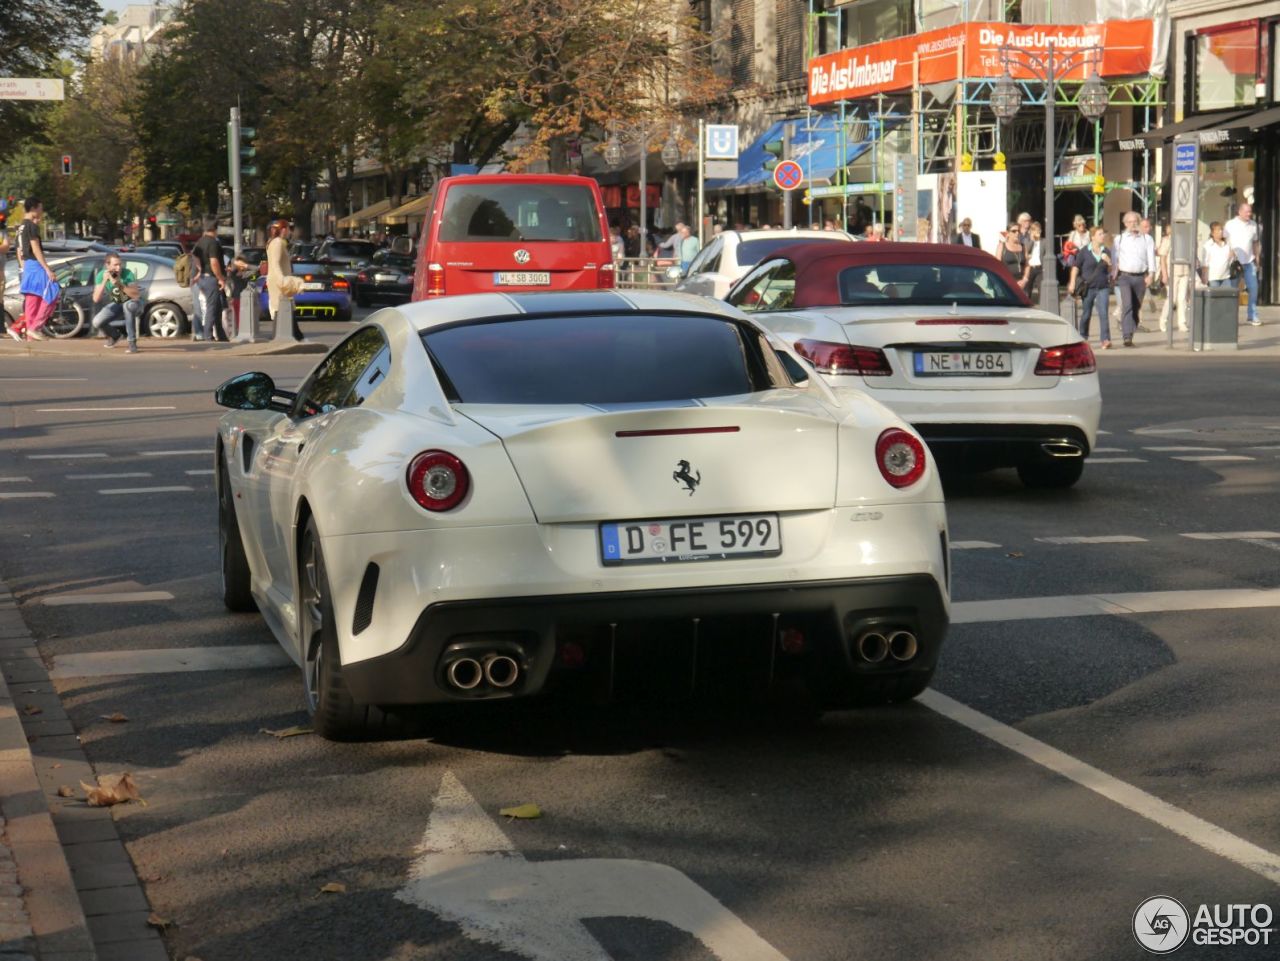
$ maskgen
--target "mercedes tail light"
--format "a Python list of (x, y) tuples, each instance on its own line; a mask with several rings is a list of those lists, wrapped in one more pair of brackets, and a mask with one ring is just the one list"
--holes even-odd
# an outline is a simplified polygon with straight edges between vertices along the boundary
[(457, 506), (468, 494), (470, 482), (469, 474), (462, 461), (450, 453), (440, 450), (429, 450), (421, 453), (412, 460), (407, 471), (407, 483), (410, 494), (417, 503), (425, 509), (438, 512), (447, 511)]
[(428, 273), (426, 294), (428, 297), (445, 295), (445, 274), (444, 267), (438, 263), (429, 263), (427, 266)]
[(876, 455), (877, 465), (884, 479), (895, 488), (906, 488), (916, 483), (923, 475), (926, 464), (925, 448), (921, 441), (910, 433), (899, 428), (891, 428), (884, 431), (879, 437), (876, 444)]
[(1092, 373), (1096, 372), (1096, 358), (1088, 343), (1083, 341), (1074, 344), (1042, 349), (1035, 369), (1036, 375), (1055, 376)]
[(610, 262), (602, 265), (598, 270), (597, 275), (598, 286), (602, 289), (613, 289), (616, 285), (616, 271), (614, 262)]
[(857, 374), (864, 376), (888, 376), (893, 373), (883, 349), (808, 339), (801, 339), (794, 343), (795, 352), (810, 362), (818, 372), (832, 375)]
[(357, 274), (357, 280), (362, 283), (368, 282), (368, 274), (364, 271), (362, 271)]

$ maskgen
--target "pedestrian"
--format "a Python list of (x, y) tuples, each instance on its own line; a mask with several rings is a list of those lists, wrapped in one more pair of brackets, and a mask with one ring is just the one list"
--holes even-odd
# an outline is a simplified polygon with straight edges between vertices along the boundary
[(1215, 221), (1210, 224), (1210, 236), (1200, 251), (1200, 278), (1210, 288), (1222, 288), (1235, 286), (1235, 281), (1232, 277), (1232, 264), (1237, 262), (1233, 248), (1225, 238), (1224, 226), (1221, 222)]
[(1092, 229), (1090, 242), (1077, 251), (1068, 282), (1068, 294), (1083, 297), (1078, 325), (1079, 334), (1088, 341), (1091, 313), (1096, 309), (1099, 320), (1100, 345), (1102, 349), (1111, 349), (1110, 322), (1108, 310), (1111, 280), (1111, 257), (1106, 245), (1106, 232), (1100, 225)]
[[(269, 240), (265, 251), (266, 269), (266, 281), (268, 296), (268, 310), (273, 323), (279, 322), (279, 315), (282, 299), (291, 298), (291, 294), (286, 292), (286, 279), (292, 277), (292, 267), (288, 252), (288, 238), (291, 228), (286, 220), (281, 219), (274, 222), (269, 229)], [(290, 310), (290, 334), (294, 340), (300, 341), (304, 339), (298, 326), (296, 315)]]
[(679, 259), (679, 247), (682, 237), (682, 231), (686, 229), (686, 225), (682, 222), (676, 222), (673, 234), (655, 246), (653, 255), (655, 259), (667, 259), (662, 257), (662, 251), (670, 251), (670, 259)]
[(610, 241), (612, 258), (615, 263), (621, 260), (625, 257), (625, 242), (621, 232), (620, 224), (616, 221), (610, 222)]
[(1073, 217), (1072, 229), (1067, 236), (1067, 242), (1072, 243), (1077, 251), (1091, 244), (1091, 234), (1084, 216), (1078, 214)]
[(1026, 254), (1020, 238), (1018, 221), (1014, 221), (1009, 224), (997, 251), (996, 255), (1021, 288), (1025, 291), (1028, 277), (1028, 266)]
[(1186, 302), (1188, 279), (1185, 273), (1176, 269), (1172, 262), (1172, 232), (1167, 221), (1162, 221), (1162, 236), (1157, 248), (1157, 259), (1159, 266), (1161, 282), (1164, 286), (1165, 296), (1161, 311), (1159, 327), (1162, 332), (1167, 332), (1173, 315), (1175, 304), (1177, 308), (1177, 325), (1179, 330), (1187, 331)]
[(626, 257), (631, 258), (636, 258), (646, 255), (642, 252), (640, 227), (632, 223), (627, 229), (624, 238), (624, 252)]
[(226, 285), (226, 270), (224, 256), (221, 245), (216, 235), (217, 218), (205, 218), (203, 225), (203, 234), (192, 249), (192, 256), (198, 272), (193, 284), (193, 341), (217, 340), (219, 332), (223, 341), (228, 339), (221, 320), (224, 303), (223, 289)]
[(10, 247), (7, 227), (0, 226), (0, 291), (3, 291), (6, 285), (6, 273), (7, 259)]
[(107, 339), (106, 347), (114, 348), (119, 338), (114, 330), (114, 325), (123, 321), (127, 343), (127, 353), (137, 353), (137, 336), (138, 322), (143, 310), (141, 289), (133, 272), (123, 267), (120, 256), (113, 253), (106, 256), (103, 270), (98, 273), (92, 297), (94, 305), (106, 302), (95, 314), (92, 320), (92, 328)]
[(825, 218), (823, 224), (823, 230), (829, 232), (836, 231), (837, 227), (834, 218)]
[(871, 224), (873, 220), (873, 214), (871, 209), (863, 197), (858, 197), (855, 202), (854, 211), (854, 231), (856, 235), (863, 235), (866, 230)]
[(1247, 322), (1253, 326), (1260, 326), (1257, 303), (1261, 247), (1260, 243), (1262, 227), (1252, 217), (1253, 211), (1250, 203), (1241, 203), (1238, 208), (1237, 215), (1224, 226), (1224, 236), (1232, 250), (1236, 261), (1241, 265), (1241, 273), (1247, 293)]
[(959, 230), (954, 236), (953, 243), (981, 249), (980, 235), (972, 232), (972, 222), (970, 218), (966, 217), (960, 221)]
[(1032, 221), (1031, 213), (1024, 211), (1017, 216), (1016, 221), (1018, 237), (1025, 253), (1029, 250), (1030, 232)]
[(1047, 241), (1042, 238), (1042, 225), (1037, 221), (1031, 224), (1029, 231), (1029, 241), (1025, 251), (1027, 260), (1027, 275), (1026, 290), (1030, 299), (1034, 302), (1038, 302), (1045, 261), (1049, 259), (1047, 252)]
[(52, 315), (60, 295), (60, 288), (56, 281), (54, 272), (45, 259), (39, 232), (39, 224), (43, 214), (43, 207), (40, 199), (32, 197), (24, 201), (24, 216), (16, 231), (17, 253), (20, 271), (19, 290), (24, 299), (23, 315), (10, 329), (10, 335), (16, 340), (22, 340), (24, 332), (27, 340), (44, 340), (43, 327)]
[(1124, 232), (1116, 238), (1113, 271), (1121, 301), (1121, 331), (1125, 347), (1134, 347), (1133, 338), (1138, 327), (1141, 309), (1146, 289), (1154, 279), (1157, 268), (1154, 244), (1150, 236), (1141, 232), (1139, 214), (1131, 211), (1123, 216)]
[(870, 235), (868, 239), (873, 242), (885, 242), (885, 224), (877, 222), (870, 226)]
[(701, 244), (697, 236), (693, 234), (688, 225), (682, 225), (679, 247), (679, 257), (681, 269), (687, 271), (692, 261), (701, 248)]

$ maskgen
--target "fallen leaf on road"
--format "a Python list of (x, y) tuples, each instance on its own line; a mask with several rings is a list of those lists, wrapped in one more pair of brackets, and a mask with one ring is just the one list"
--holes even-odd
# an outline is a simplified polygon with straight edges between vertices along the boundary
[(42, 709), (33, 705), (27, 705), (23, 707), (23, 713), (28, 716), (34, 716), (42, 713)]
[(127, 716), (120, 712), (115, 712), (109, 715), (100, 715), (101, 719), (114, 723), (123, 723), (129, 720)]
[(61, 762), (56, 762), (49, 766), (52, 769), (57, 769), (63, 766)]
[(163, 931), (174, 923), (152, 912), (146, 920), (147, 925)]
[(328, 882), (320, 890), (321, 893), (337, 894), (338, 893), (346, 893), (346, 885), (338, 882)]
[(1020, 558), (1024, 556), (1022, 552), (1009, 552), (1004, 556), (1011, 558)]
[(157, 873), (143, 876), (139, 879), (146, 883), (155, 883), (166, 879), (165, 875)]
[(57, 796), (65, 798), (70, 798), (74, 796), (74, 789), (67, 785), (60, 785), (57, 790)]
[(280, 739), (301, 735), (311, 734), (315, 732), (311, 727), (300, 725), (278, 730), (264, 729), (260, 729), (260, 733), (264, 733)]
[(541, 817), (542, 813), (538, 805), (530, 803), (517, 806), (500, 809), (500, 815), (517, 819), (536, 819)]
[(105, 778), (100, 778), (100, 786), (95, 787), (81, 782), (81, 787), (85, 790), (87, 803), (91, 806), (110, 806), (131, 801), (143, 801), (130, 774), (126, 772), (119, 777), (114, 784), (108, 784)]

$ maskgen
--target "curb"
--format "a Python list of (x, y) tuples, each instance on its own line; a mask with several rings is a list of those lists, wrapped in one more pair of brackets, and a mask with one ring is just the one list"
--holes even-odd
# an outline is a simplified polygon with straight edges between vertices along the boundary
[[(97, 784), (95, 773), (82, 748), (9, 587), (0, 580), (0, 809), (4, 834), (0, 838), (0, 961), (169, 961), (159, 933), (145, 924), (150, 908), (130, 858), (119, 837), (110, 808), (89, 807), (81, 800), (63, 800), (56, 795), (59, 785)], [(6, 927), (10, 891), (26, 931)], [(12, 852), (15, 880), (7, 887), (6, 854)]]
[[(226, 343), (192, 342), (184, 338), (180, 343), (162, 341), (156, 342), (144, 337), (139, 342), (138, 354), (130, 355), (135, 358), (149, 355), (200, 354), (215, 354), (219, 356), (254, 356), (259, 355), (326, 354), (331, 347), (320, 341), (294, 341), (276, 342), (272, 340), (239, 343), (235, 342)], [(104, 350), (100, 340), (79, 338), (71, 340), (53, 340), (41, 342), (25, 342), (0, 350), (0, 355), (21, 353), (30, 356), (64, 356), (69, 355), (105, 357), (118, 354), (125, 355), (124, 349)]]

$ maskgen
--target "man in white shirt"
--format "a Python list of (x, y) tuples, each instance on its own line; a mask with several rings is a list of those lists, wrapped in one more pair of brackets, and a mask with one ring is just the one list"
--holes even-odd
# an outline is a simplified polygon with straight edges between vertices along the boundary
[(1140, 232), (1140, 215), (1131, 211), (1123, 216), (1124, 231), (1115, 239), (1115, 281), (1120, 294), (1122, 331), (1124, 347), (1133, 347), (1133, 336), (1138, 326), (1139, 316), (1146, 289), (1154, 278), (1157, 262), (1154, 243), (1150, 235)]
[(1261, 326), (1257, 308), (1258, 272), (1260, 253), (1261, 225), (1252, 219), (1252, 206), (1243, 202), (1238, 209), (1238, 215), (1225, 225), (1224, 235), (1237, 261), (1241, 264), (1248, 297), (1247, 318), (1250, 325)]

